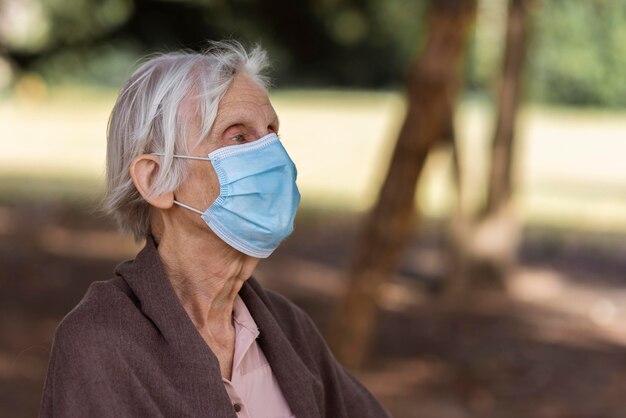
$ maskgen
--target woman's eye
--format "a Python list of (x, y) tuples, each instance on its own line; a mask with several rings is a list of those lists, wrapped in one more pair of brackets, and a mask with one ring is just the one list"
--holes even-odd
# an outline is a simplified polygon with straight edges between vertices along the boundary
[(244, 142), (245, 140), (245, 135), (243, 134), (239, 134), (232, 137), (231, 138), (232, 141), (237, 142)]

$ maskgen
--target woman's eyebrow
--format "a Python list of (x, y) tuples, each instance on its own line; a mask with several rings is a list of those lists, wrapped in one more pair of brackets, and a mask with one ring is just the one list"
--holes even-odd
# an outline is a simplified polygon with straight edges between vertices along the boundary
[[(216, 122), (215, 121), (211, 130), (215, 134), (221, 134), (230, 127), (238, 125), (244, 125), (246, 122), (246, 118), (242, 117), (242, 115), (233, 115), (233, 116), (226, 118)], [(219, 113), (218, 116), (219, 118)]]

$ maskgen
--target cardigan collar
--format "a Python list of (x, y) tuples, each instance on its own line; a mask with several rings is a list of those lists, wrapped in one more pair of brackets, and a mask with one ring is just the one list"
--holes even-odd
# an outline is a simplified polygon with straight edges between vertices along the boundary
[[(144, 247), (134, 260), (120, 264), (114, 272), (123, 277), (139, 301), (139, 306), (144, 315), (149, 318), (169, 345), (179, 354), (184, 357), (192, 375), (197, 375), (197, 370), (206, 370), (206, 375), (196, 383), (207, 391), (218, 382), (223, 396), (219, 396), (219, 409), (224, 411), (218, 415), (215, 405), (207, 405), (207, 411), (213, 411), (211, 416), (236, 416), (225, 389), (222, 385), (221, 373), (218, 359), (203, 339), (184, 309), (167, 276), (153, 238), (148, 236)], [(316, 399), (323, 396), (321, 383), (317, 377), (313, 375), (302, 361), (277, 321), (261, 288), (252, 276), (244, 282), (239, 294), (260, 329), (259, 343), (293, 413), (300, 418), (317, 417), (323, 414)]]

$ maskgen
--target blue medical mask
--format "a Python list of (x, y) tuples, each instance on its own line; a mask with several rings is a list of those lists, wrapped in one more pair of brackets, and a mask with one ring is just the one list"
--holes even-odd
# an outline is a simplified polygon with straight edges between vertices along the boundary
[(213, 232), (229, 245), (248, 255), (260, 258), (266, 258), (278, 247), (281, 241), (292, 233), (295, 215), (300, 202), (300, 194), (296, 184), (297, 170), (276, 134), (272, 133), (250, 143), (223, 147), (212, 152), (206, 157), (197, 157), (178, 155), (173, 157), (211, 161), (217, 175), (220, 186), (220, 196), (203, 212), (175, 200), (174, 203), (199, 214)]

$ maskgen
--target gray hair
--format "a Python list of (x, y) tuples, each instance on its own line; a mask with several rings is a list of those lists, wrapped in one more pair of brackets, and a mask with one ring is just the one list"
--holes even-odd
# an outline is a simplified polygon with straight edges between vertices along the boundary
[(136, 240), (144, 238), (150, 231), (150, 206), (142, 197), (133, 184), (129, 171), (132, 160), (144, 153), (163, 153), (160, 168), (149, 194), (154, 195), (174, 191), (184, 179), (186, 174), (186, 161), (172, 157), (176, 154), (186, 154), (189, 116), (180, 111), (184, 100), (191, 97), (196, 100), (201, 131), (198, 143), (207, 136), (216, 118), (219, 103), (237, 74), (246, 73), (267, 90), (269, 81), (262, 73), (268, 66), (267, 53), (257, 45), (248, 53), (238, 41), (211, 42), (209, 48), (202, 52), (179, 52), (153, 55), (136, 70), (122, 88), (110, 116), (107, 133), (106, 183), (103, 210), (114, 217), (122, 230), (133, 234)]

